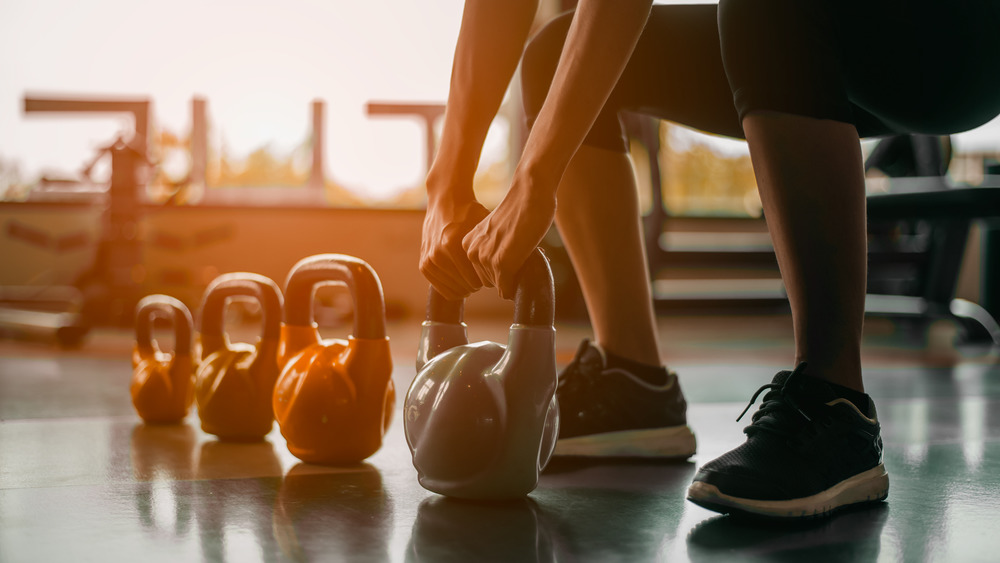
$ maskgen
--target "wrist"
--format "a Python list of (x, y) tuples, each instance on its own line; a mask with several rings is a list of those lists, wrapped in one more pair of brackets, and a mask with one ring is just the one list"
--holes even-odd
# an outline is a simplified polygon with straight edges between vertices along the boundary
[(426, 183), (428, 198), (449, 197), (465, 200), (474, 200), (473, 184), (480, 154), (478, 150), (473, 150), (475, 143), (469, 142), (459, 133), (447, 132), (441, 137), (441, 141), (427, 174)]
[(536, 122), (528, 137), (514, 173), (515, 178), (534, 186), (536, 190), (551, 190), (553, 197), (574, 153), (575, 149), (569, 146), (561, 136), (555, 133), (555, 129), (543, 123)]
[(512, 186), (522, 186), (527, 189), (531, 198), (539, 200), (555, 200), (559, 184), (566, 167), (551, 163), (551, 159), (522, 159), (516, 167), (512, 180)]
[(432, 202), (437, 201), (449, 200), (459, 202), (475, 200), (473, 185), (474, 172), (464, 172), (455, 167), (434, 164), (428, 173), (425, 181), (428, 200)]

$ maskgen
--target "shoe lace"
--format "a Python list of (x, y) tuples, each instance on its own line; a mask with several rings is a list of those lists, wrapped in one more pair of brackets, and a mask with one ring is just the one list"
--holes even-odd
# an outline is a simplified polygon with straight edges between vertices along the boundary
[(756, 431), (764, 431), (783, 436), (790, 436), (793, 431), (789, 428), (790, 414), (794, 418), (800, 416), (808, 422), (814, 420), (799, 406), (790, 390), (795, 380), (802, 375), (806, 367), (806, 362), (798, 365), (782, 383), (769, 383), (762, 386), (755, 392), (749, 403), (736, 420), (741, 420), (763, 391), (769, 391), (764, 397), (761, 406), (753, 415), (751, 425), (745, 428), (744, 432), (750, 435)]

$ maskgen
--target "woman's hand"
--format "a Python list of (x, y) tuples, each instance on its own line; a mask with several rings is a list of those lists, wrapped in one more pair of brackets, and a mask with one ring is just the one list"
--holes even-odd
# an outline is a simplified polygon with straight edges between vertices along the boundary
[(516, 277), (523, 263), (540, 242), (550, 227), (555, 214), (557, 187), (562, 176), (610, 95), (629, 59), (649, 16), (652, 0), (580, 0), (568, 32), (561, 57), (544, 103), (527, 138), (509, 191), (498, 207), (466, 235), (462, 244), (483, 285), (497, 287), (502, 298), (512, 299), (516, 291)]
[(419, 266), (422, 273), (441, 295), (453, 301), (465, 297), (483, 286), (462, 248), (463, 237), (489, 213), (474, 197), (472, 183), (488, 130), (502, 102), (509, 83), (517, 67), (537, 10), (538, 0), (467, 0), (464, 10), (454, 57), (448, 101), (439, 145), (427, 179), (428, 207), (424, 223)]
[(515, 174), (515, 179), (503, 200), (487, 217), (476, 225), (465, 237), (462, 244), (474, 269), (484, 286), (497, 288), (501, 297), (505, 299), (513, 299), (516, 293), (517, 275), (526, 260), (539, 244), (551, 226), (556, 210), (555, 185), (533, 185), (531, 181), (518, 180)]
[[(484, 285), (497, 287), (502, 298), (513, 298), (516, 291), (516, 277), (522, 265), (550, 228), (556, 210), (556, 189), (560, 179), (617, 82), (646, 23), (653, 0), (580, 0), (547, 97), (527, 139), (509, 193), (491, 214), (475, 201), (471, 187), (488, 127), (503, 98), (504, 91), (519, 59), (537, 7), (534, 0), (498, 2), (469, 0), (466, 5), (457, 46), (441, 144), (428, 178), (428, 209), (423, 228), (420, 270), (442, 295), (452, 300), (462, 298)], [(435, 178), (449, 178), (441, 183)]]
[(474, 227), (488, 215), (489, 211), (474, 199), (457, 199), (448, 195), (429, 199), (422, 230), (421, 253), (419, 265), (420, 271), (442, 296), (450, 300), (460, 300), (482, 287), (482, 283), (462, 246), (463, 237)]

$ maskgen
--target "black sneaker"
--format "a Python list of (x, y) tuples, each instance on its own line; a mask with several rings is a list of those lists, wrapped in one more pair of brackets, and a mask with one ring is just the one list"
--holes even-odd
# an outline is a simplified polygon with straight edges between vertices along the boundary
[(888, 477), (882, 462), (882, 441), (874, 404), (868, 395), (865, 413), (847, 399), (839, 397), (832, 387), (822, 380), (804, 375), (804, 362), (792, 372), (782, 371), (756, 392), (744, 414), (762, 391), (768, 390), (759, 409), (753, 416), (751, 425), (744, 429), (748, 437), (744, 444), (703, 466), (696, 475), (688, 491), (688, 500), (716, 512), (779, 518), (805, 518), (823, 516), (845, 506), (885, 500), (888, 492)]
[(689, 458), (696, 450), (696, 438), (686, 423), (686, 404), (675, 373), (669, 371), (666, 383), (658, 386), (650, 384), (622, 369), (608, 369), (605, 354), (599, 347), (584, 339), (573, 361), (559, 374), (557, 390), (560, 418), (559, 436), (554, 454), (560, 456)]

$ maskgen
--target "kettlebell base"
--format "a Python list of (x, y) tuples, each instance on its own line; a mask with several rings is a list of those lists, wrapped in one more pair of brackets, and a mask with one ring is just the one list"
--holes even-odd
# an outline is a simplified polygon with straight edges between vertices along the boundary
[(165, 416), (161, 417), (153, 416), (148, 416), (139, 415), (145, 425), (152, 426), (168, 426), (181, 424), (180, 423), (187, 417), (187, 412), (179, 416)]
[(206, 433), (216, 436), (218, 440), (226, 442), (237, 443), (253, 443), (263, 441), (269, 432), (259, 433), (231, 433), (209, 428), (202, 424), (202, 430)]
[(297, 448), (289, 447), (289, 452), (298, 459), (305, 463), (330, 467), (348, 467), (360, 464), (377, 452), (377, 449), (364, 455), (353, 455), (322, 453), (318, 453), (311, 451), (304, 451)]
[(505, 488), (494, 482), (487, 483), (477, 482), (457, 485), (453, 483), (442, 483), (418, 477), (418, 481), (422, 487), (432, 492), (451, 498), (466, 500), (493, 501), (508, 501), (523, 498), (536, 488), (537, 482), (528, 487), (515, 487)]
[(215, 435), (219, 441), (230, 443), (256, 443), (264, 441), (265, 436), (235, 436)]
[(223, 418), (218, 414), (206, 416), (203, 412), (199, 414), (202, 418), (201, 427), (204, 432), (216, 436), (219, 440), (227, 442), (250, 443), (263, 441), (273, 428), (273, 422), (269, 421), (266, 425), (260, 423), (254, 424), (248, 423), (238, 424), (242, 422)]
[(567, 457), (639, 458), (686, 459), (695, 454), (697, 445), (695, 436), (686, 424), (672, 427), (611, 432), (561, 439), (557, 441), (553, 455)]

